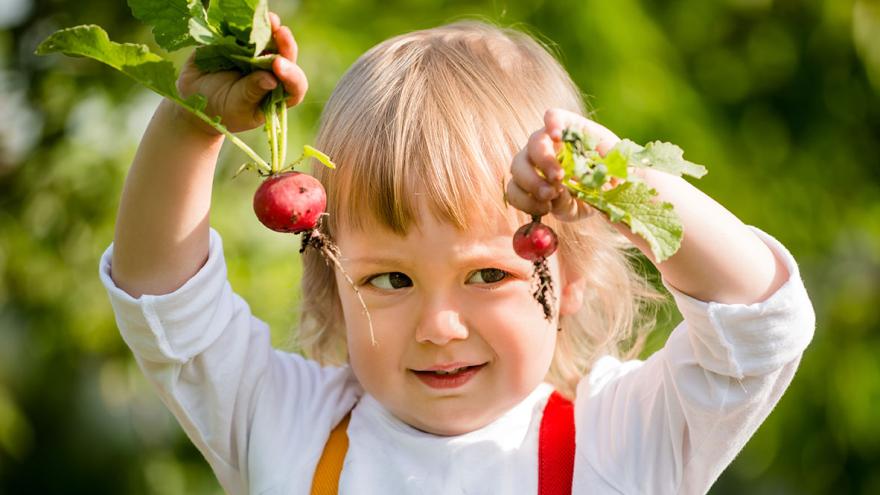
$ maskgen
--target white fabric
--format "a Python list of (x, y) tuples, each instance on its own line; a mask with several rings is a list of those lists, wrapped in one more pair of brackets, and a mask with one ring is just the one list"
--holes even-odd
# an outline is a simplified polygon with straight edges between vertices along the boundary
[[(228, 282), (220, 235), (211, 229), (209, 260), (201, 270), (172, 294), (133, 298), (116, 286), (110, 277), (113, 245), (102, 256), (99, 275), (108, 292), (122, 336), (162, 399), (210, 464), (224, 489), (231, 494), (308, 494), (314, 471), (332, 427), (355, 405), (348, 431), (350, 445), (340, 481), (341, 494), (537, 494), (537, 433), (543, 408), (553, 388), (544, 383), (520, 404), (488, 426), (462, 436), (440, 437), (423, 433), (399, 421), (362, 390), (348, 367), (332, 368), (271, 348), (267, 325), (252, 315), (246, 302), (234, 294)], [(611, 356), (602, 357), (579, 385), (575, 408), (577, 427), (574, 494), (704, 494), (772, 410), (790, 382), (814, 331), (815, 317), (793, 257), (775, 238), (752, 228), (788, 267), (790, 279), (766, 301), (750, 305), (706, 303), (669, 288), (685, 320), (675, 328), (664, 347), (646, 360), (621, 362)]]

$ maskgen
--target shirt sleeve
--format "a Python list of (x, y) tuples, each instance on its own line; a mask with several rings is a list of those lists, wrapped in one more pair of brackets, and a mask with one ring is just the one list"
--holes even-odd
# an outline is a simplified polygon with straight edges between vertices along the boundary
[(360, 392), (349, 368), (323, 367), (298, 355), (274, 350), (271, 346), (268, 325), (252, 315), (246, 302), (233, 292), (229, 284), (220, 235), (211, 228), (208, 260), (204, 266), (180, 288), (169, 294), (133, 297), (116, 286), (111, 277), (113, 245), (107, 248), (100, 261), (100, 278), (108, 293), (121, 335), (134, 354), (137, 363), (189, 437), (206, 458), (227, 494), (258, 492), (261, 486), (270, 486), (280, 474), (303, 464), (316, 464), (331, 429), (351, 408)]
[(575, 487), (586, 489), (589, 483), (599, 483), (611, 493), (705, 494), (770, 413), (790, 383), (815, 329), (815, 314), (792, 254), (777, 240), (757, 228), (750, 227), (788, 268), (789, 279), (766, 300), (753, 304), (724, 304), (697, 300), (667, 285), (684, 319), (671, 334), (665, 346), (644, 361), (621, 362), (609, 355), (598, 360), (588, 376), (579, 383), (576, 402), (577, 442)]

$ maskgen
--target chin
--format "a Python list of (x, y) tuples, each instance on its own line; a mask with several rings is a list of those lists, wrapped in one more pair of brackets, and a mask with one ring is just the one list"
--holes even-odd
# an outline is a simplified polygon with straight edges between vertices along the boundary
[(466, 434), (480, 429), (494, 421), (499, 416), (492, 416), (484, 414), (479, 416), (463, 417), (462, 411), (455, 411), (448, 415), (440, 416), (434, 414), (429, 418), (413, 418), (413, 421), (404, 420), (411, 426), (421, 431), (440, 436), (454, 436)]
[(472, 432), (480, 428), (481, 426), (474, 427), (460, 424), (440, 424), (436, 425), (410, 425), (417, 429), (424, 432), (439, 436), (457, 436)]

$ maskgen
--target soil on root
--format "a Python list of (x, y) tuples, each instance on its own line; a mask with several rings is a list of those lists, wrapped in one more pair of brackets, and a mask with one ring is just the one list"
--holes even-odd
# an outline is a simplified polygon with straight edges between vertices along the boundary
[(556, 305), (556, 298), (548, 262), (546, 258), (541, 258), (533, 262), (534, 268), (532, 278), (532, 286), (534, 291), (532, 294), (536, 301), (542, 306), (546, 321), (552, 321), (554, 317), (554, 309)]
[(330, 236), (321, 231), (323, 214), (319, 219), (315, 228), (308, 230), (302, 232), (301, 246), (299, 252), (302, 254), (306, 249), (310, 247), (320, 252), (327, 264), (332, 265), (341, 273), (357, 296), (367, 320), (370, 332), (371, 342), (373, 346), (377, 345), (374, 334), (371, 316), (358, 288), (344, 269), (339, 260), (341, 254), (340, 250)]

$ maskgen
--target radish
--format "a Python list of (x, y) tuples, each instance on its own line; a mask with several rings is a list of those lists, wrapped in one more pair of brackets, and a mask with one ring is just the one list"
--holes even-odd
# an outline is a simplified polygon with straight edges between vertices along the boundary
[(513, 246), (515, 251), (520, 257), (533, 262), (548, 257), (554, 253), (558, 244), (557, 238), (555, 232), (549, 227), (540, 222), (540, 217), (533, 216), (533, 221), (520, 227), (515, 234), (513, 240)]
[(264, 180), (255, 193), (253, 203), (255, 213), (260, 222), (272, 231), (297, 234), (315, 228), (321, 215), (324, 211), (326, 204), (326, 197), (323, 187), (316, 179), (311, 176), (297, 172), (288, 172), (274, 175)]
[(534, 267), (532, 278), (532, 282), (534, 289), (533, 296), (542, 306), (545, 317), (548, 321), (552, 321), (554, 314), (553, 309), (556, 299), (553, 288), (551, 274), (547, 260), (557, 249), (558, 241), (556, 234), (550, 227), (540, 222), (540, 216), (532, 215), (532, 222), (521, 226), (513, 236), (513, 250), (521, 257), (532, 262)]

